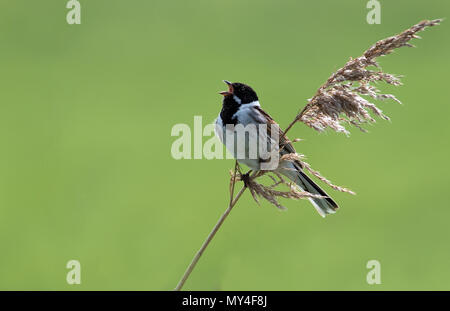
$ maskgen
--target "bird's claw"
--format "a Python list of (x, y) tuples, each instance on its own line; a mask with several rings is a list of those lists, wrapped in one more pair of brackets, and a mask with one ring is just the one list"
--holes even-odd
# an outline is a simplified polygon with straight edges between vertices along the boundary
[(244, 183), (245, 186), (248, 187), (250, 183), (250, 172), (252, 171), (250, 171), (246, 173), (241, 175), (241, 179)]

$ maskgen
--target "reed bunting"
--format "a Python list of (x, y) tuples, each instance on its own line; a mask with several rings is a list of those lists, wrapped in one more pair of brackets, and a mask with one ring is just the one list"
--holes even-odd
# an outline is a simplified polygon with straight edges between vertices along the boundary
[[(222, 110), (216, 120), (216, 135), (236, 159), (239, 163), (243, 163), (253, 170), (271, 170), (286, 176), (303, 190), (323, 196), (325, 198), (308, 198), (322, 218), (327, 214), (335, 213), (339, 206), (325, 192), (304, 173), (302, 164), (298, 161), (279, 160), (283, 155), (296, 152), (294, 148), (276, 122), (261, 108), (257, 94), (250, 86), (242, 83), (233, 83), (224, 81), (228, 86), (228, 90), (219, 93), (223, 96)], [(273, 160), (274, 151), (276, 155), (276, 164), (268, 169), (267, 164)], [(237, 129), (245, 129), (243, 136)], [(266, 149), (260, 147), (264, 145)]]

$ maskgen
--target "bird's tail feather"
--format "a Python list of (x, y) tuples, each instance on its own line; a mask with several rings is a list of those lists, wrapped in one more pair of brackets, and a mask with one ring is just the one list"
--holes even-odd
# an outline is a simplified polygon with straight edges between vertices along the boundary
[(285, 175), (299, 186), (300, 188), (313, 194), (317, 194), (322, 196), (326, 198), (309, 198), (310, 201), (321, 216), (324, 217), (328, 214), (334, 214), (338, 208), (337, 203), (327, 195), (325, 191), (320, 188), (309, 176), (299, 169), (284, 171), (284, 175)]

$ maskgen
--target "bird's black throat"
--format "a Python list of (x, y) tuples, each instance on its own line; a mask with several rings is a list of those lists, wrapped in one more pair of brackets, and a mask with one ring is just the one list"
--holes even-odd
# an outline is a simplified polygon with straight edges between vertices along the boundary
[(220, 115), (221, 118), (224, 125), (229, 124), (231, 124), (236, 125), (237, 121), (237, 119), (233, 117), (238, 110), (240, 106), (240, 104), (236, 102), (233, 96), (228, 95), (224, 97), (223, 102), (222, 109)]

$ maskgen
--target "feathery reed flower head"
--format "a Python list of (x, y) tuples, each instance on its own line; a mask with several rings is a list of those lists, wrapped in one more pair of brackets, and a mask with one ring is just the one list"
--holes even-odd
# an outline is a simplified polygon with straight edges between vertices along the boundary
[[(434, 20), (425, 20), (413, 26), (399, 34), (379, 41), (357, 58), (349, 60), (345, 66), (335, 72), (318, 90), (314, 96), (297, 116), (295, 122), (300, 121), (318, 131), (322, 131), (329, 127), (335, 131), (350, 134), (343, 124), (351, 124), (363, 131), (362, 123), (375, 122), (369, 111), (385, 120), (390, 120), (376, 105), (361, 96), (367, 96), (375, 100), (391, 99), (399, 103), (401, 102), (392, 94), (381, 94), (379, 90), (370, 83), (382, 81), (395, 86), (401, 85), (399, 77), (382, 71), (376, 60), (378, 57), (390, 54), (396, 49), (404, 46), (413, 47), (409, 42), (413, 38), (421, 38), (415, 34), (429, 27), (437, 25), (443, 20), (436, 19)], [(375, 69), (367, 69), (371, 66)]]

